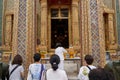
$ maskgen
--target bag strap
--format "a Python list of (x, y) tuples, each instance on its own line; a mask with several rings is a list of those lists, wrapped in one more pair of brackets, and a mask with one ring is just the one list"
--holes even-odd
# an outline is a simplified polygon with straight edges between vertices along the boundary
[(41, 63), (41, 67), (40, 76), (40, 80), (41, 80), (42, 73), (44, 69), (43, 63), (42, 65)]
[(10, 76), (13, 72), (14, 70), (15, 72), (15, 68), (16, 70), (19, 65), (18, 65), (14, 67), (10, 73), (9, 76), (10, 78)]
[(87, 68), (91, 71), (92, 70), (87, 64)]

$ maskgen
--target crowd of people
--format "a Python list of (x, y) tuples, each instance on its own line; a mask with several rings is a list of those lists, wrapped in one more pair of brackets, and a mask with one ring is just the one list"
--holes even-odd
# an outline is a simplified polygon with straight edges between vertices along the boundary
[[(64, 49), (60, 43), (56, 45), (55, 54), (51, 55), (50, 57), (50, 61), (49, 61), (51, 65), (51, 68), (47, 69), (46, 68), (45, 64), (40, 63), (41, 57), (42, 56), (38, 53), (35, 53), (33, 57), (34, 61), (34, 63), (30, 64), (28, 70), (27, 80), (68, 80), (67, 74), (65, 70), (64, 69), (64, 58), (63, 54), (68, 52)], [(117, 65), (118, 66), (114, 68), (114, 70), (113, 71), (113, 67), (109, 66), (109, 63), (103, 68), (95, 66), (92, 64), (94, 60), (93, 56), (89, 54), (87, 54), (84, 58), (85, 65), (84, 63), (84, 65), (80, 67), (78, 76), (78, 80), (120, 80), (120, 62), (119, 62), (115, 64), (115, 63), (112, 65)], [(23, 64), (23, 60), (21, 56), (18, 53), (13, 59), (12, 63), (8, 65), (10, 66), (5, 68), (8, 69), (9, 72), (7, 74), (7, 71), (2, 75), (1, 80), (25, 80), (25, 75), (24, 71), (25, 72), (24, 68), (22, 64)], [(116, 74), (115, 70), (116, 68), (118, 72)]]

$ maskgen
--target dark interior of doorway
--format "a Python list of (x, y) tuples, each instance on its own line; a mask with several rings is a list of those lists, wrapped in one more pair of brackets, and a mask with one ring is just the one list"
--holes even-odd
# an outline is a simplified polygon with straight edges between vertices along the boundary
[(51, 22), (51, 48), (53, 48), (54, 50), (56, 43), (61, 43), (64, 48), (68, 48), (69, 46), (69, 42), (68, 29), (68, 19), (52, 19)]

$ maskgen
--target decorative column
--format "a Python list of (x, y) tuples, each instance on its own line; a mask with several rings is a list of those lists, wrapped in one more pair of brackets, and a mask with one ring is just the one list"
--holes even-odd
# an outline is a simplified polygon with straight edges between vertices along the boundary
[(80, 23), (83, 25), (80, 26), (81, 30), (80, 34), (82, 34), (82, 38), (81, 41), (82, 39), (81, 44), (82, 44), (81, 47), (82, 47), (81, 52), (82, 52), (81, 55), (82, 61), (81, 61), (83, 65), (84, 63), (83, 64), (84, 61), (84, 56), (89, 53), (90, 53), (89, 44), (90, 43), (89, 39), (89, 35), (90, 33), (89, 32), (91, 31), (89, 27), (89, 25), (90, 21), (88, 21), (89, 19), (88, 20), (89, 16), (88, 13), (89, 15), (89, 11), (88, 7), (89, 9), (88, 0), (81, 0), (81, 7), (82, 11), (81, 9), (81, 14), (80, 18), (82, 22)]
[(41, 41), (40, 39), (41, 43), (41, 47), (45, 47), (43, 48), (47, 49), (47, 21), (48, 23), (47, 18), (47, 0), (41, 0), (41, 39), (40, 37)]
[(108, 14), (108, 20), (109, 32), (109, 49), (114, 49), (115, 50), (117, 48), (116, 43), (114, 29), (115, 31), (114, 26), (113, 21), (114, 23), (113, 18), (113, 14), (109, 13), (111, 14)]
[(114, 44), (115, 42), (114, 30), (113, 25), (113, 14), (108, 14), (108, 20), (109, 32), (109, 38), (110, 44)]
[(81, 32), (82, 36), (82, 46), (84, 50), (83, 51), (84, 55), (83, 56), (89, 53), (90, 53), (90, 48), (89, 47), (90, 45), (88, 44), (92, 41), (89, 40), (90, 36), (89, 36), (91, 32), (90, 33), (91, 30), (89, 24), (90, 26), (89, 15), (89, 4), (88, 6), (89, 2), (88, 0), (84, 0), (80, 2), (82, 2), (81, 6), (82, 5), (83, 5), (82, 10), (82, 15), (81, 20), (82, 18), (82, 25), (83, 23), (82, 28), (82, 34)]
[(18, 48), (18, 20), (19, 6), (19, 0), (15, 0), (14, 3), (14, 25), (15, 27), (13, 29), (13, 34), (14, 32), (13, 37), (13, 44), (12, 48), (13, 56), (19, 52), (17, 52)]
[(29, 64), (33, 62), (33, 56), (35, 52), (36, 48), (35, 50), (36, 39), (35, 35), (36, 36), (35, 32), (36, 34), (36, 21), (35, 23), (36, 19), (35, 21), (36, 17), (36, 8), (35, 10), (36, 6), (35, 8), (36, 4), (36, 0), (27, 0), (27, 17), (26, 15), (27, 19), (27, 23), (26, 21), (27, 25), (26, 31), (27, 29), (26, 33), (27, 37), (26, 44), (27, 48), (26, 46), (26, 56), (27, 64), (26, 69), (29, 65)]
[[(5, 3), (4, 4), (5, 0), (0, 0), (0, 46), (3, 46), (2, 45), (3, 40), (2, 37), (2, 31), (3, 33), (2, 27), (4, 24), (3, 25), (4, 19), (4, 15), (5, 7), (4, 9)], [(1, 47), (0, 48), (1, 51)]]
[(34, 19), (35, 15), (34, 14), (34, 1), (36, 0), (15, 0), (14, 5), (15, 5), (14, 7), (15, 11), (14, 9), (15, 20), (14, 25), (15, 26), (13, 30), (13, 55), (18, 54), (20, 54), (22, 56), (23, 60), (24, 64), (23, 62), (25, 68), (25, 72), (26, 76), (27, 76), (26, 72), (27, 74), (28, 65), (32, 62), (33, 58), (33, 54), (35, 53), (35, 28), (34, 23), (35, 25)]
[(103, 9), (102, 4), (103, 6), (103, 1), (101, 0), (97, 0), (97, 4), (99, 5), (98, 10), (98, 17), (99, 31), (99, 37), (100, 51), (100, 57), (99, 57), (100, 59), (99, 64), (100, 62), (99, 66), (100, 64), (103, 68), (106, 63), (106, 59), (105, 46), (105, 29), (103, 19)]
[(12, 41), (12, 32), (11, 31), (13, 30), (11, 30), (13, 26), (12, 25), (12, 16), (11, 15), (7, 15), (6, 17), (6, 21), (5, 34), (5, 47), (4, 45), (5, 50), (10, 50), (10, 48), (12, 43), (11, 39)]
[(72, 35), (73, 39), (73, 46), (75, 49), (79, 49), (80, 47), (79, 42), (80, 44), (79, 39), (80, 41), (79, 31), (78, 18), (78, 0), (72, 0), (72, 24), (73, 36)]
[(99, 29), (100, 31), (99, 26), (100, 28), (99, 20), (100, 16), (99, 18), (99, 10), (100, 8), (99, 7), (100, 5), (98, 0), (89, 0), (89, 7), (90, 5), (89, 10), (90, 11), (89, 15), (90, 19), (89, 17), (90, 23), (89, 27), (90, 29), (90, 33), (89, 37), (90, 35), (89, 39), (91, 39), (89, 45), (91, 45), (91, 50), (92, 52), (91, 53), (93, 56), (95, 60), (94, 59), (94, 63), (96, 66), (100, 65), (101, 61), (101, 58), (100, 53), (101, 55), (100, 46), (100, 38)]
[[(117, 25), (117, 35), (120, 35), (120, 0), (116, 0), (116, 13)], [(120, 47), (120, 36), (118, 36), (118, 44)]]

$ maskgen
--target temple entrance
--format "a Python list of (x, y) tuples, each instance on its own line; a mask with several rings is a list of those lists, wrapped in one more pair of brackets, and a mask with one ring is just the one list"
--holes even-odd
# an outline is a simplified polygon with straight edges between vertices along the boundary
[(69, 42), (68, 29), (68, 19), (51, 19), (51, 48), (53, 48), (54, 50), (56, 43), (60, 42), (61, 43), (63, 47), (68, 48), (69, 46)]

